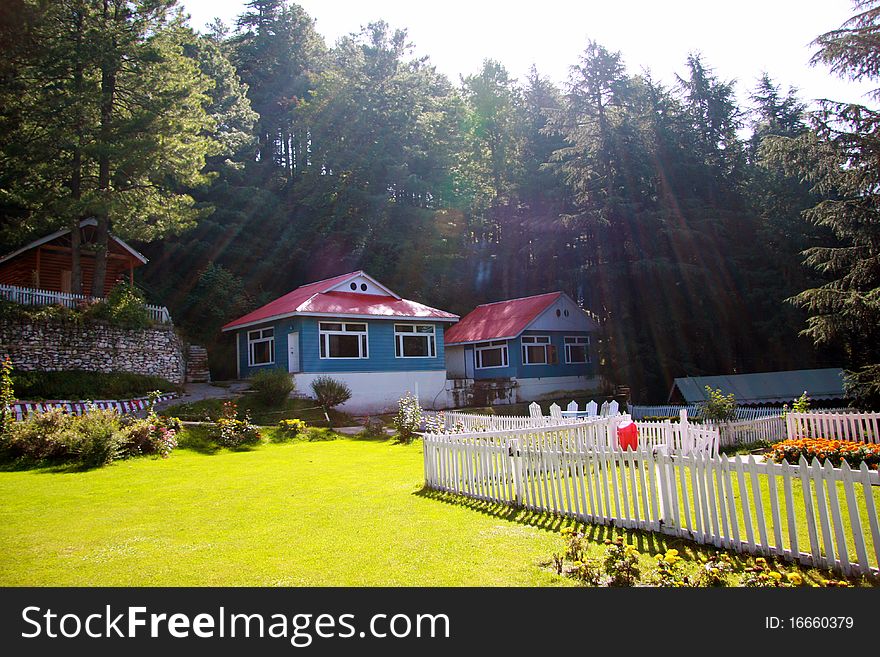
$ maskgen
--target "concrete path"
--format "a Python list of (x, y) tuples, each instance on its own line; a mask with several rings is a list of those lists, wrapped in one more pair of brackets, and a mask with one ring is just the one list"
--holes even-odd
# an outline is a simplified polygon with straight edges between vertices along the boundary
[(231, 382), (228, 387), (223, 387), (206, 383), (189, 383), (184, 385), (184, 393), (180, 396), (168, 401), (157, 404), (156, 409), (161, 410), (170, 406), (185, 403), (197, 402), (206, 399), (230, 399), (238, 396), (249, 387), (249, 383), (245, 382)]

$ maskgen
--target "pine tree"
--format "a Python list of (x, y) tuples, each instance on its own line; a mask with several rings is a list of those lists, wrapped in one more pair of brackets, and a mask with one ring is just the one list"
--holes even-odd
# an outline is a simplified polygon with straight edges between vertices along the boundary
[[(795, 138), (776, 138), (769, 148), (769, 156), (789, 173), (800, 176), (822, 200), (804, 213), (809, 221), (832, 232), (837, 241), (807, 249), (805, 263), (826, 277), (827, 283), (802, 291), (791, 300), (809, 312), (805, 334), (817, 344), (838, 344), (844, 348), (849, 369), (847, 384), (850, 392), (864, 403), (877, 403), (880, 399), (880, 213), (880, 112), (858, 104), (822, 101), (820, 109), (810, 115), (810, 130)], [(833, 71), (852, 80), (880, 80), (880, 4), (875, 0), (866, 0), (855, 4), (861, 11), (841, 27), (818, 37), (814, 43), (819, 49), (812, 61), (830, 65)]]

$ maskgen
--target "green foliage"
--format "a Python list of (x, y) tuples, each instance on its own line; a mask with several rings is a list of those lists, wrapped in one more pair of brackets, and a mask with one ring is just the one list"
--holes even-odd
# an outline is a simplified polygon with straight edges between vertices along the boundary
[(706, 400), (702, 404), (702, 419), (714, 422), (725, 422), (734, 420), (736, 416), (736, 410), (737, 406), (735, 396), (733, 393), (726, 395), (719, 389), (712, 389), (711, 386), (706, 386)]
[(792, 411), (796, 413), (805, 413), (809, 411), (810, 407), (810, 400), (807, 394), (807, 391), (804, 391), (800, 397), (793, 401), (792, 406)]
[(3, 440), (3, 454), (8, 459), (23, 459), (29, 462), (72, 462), (86, 468), (100, 467), (127, 456), (126, 443), (128, 437), (123, 429), (122, 418), (114, 411), (93, 408), (81, 415), (69, 415), (58, 409), (32, 414), (25, 419), (15, 423)]
[(245, 411), (243, 418), (239, 420), (237, 404), (233, 401), (225, 401), (223, 405), (223, 414), (215, 422), (211, 436), (216, 443), (222, 446), (230, 448), (238, 448), (259, 443), (263, 439), (258, 427), (251, 424), (249, 413)]
[(367, 417), (363, 429), (358, 436), (368, 439), (386, 438), (388, 437), (385, 430), (385, 424), (380, 417)]
[(18, 397), (27, 400), (57, 399), (70, 400), (121, 399), (143, 396), (157, 389), (166, 392), (175, 391), (179, 387), (160, 377), (124, 372), (106, 373), (75, 370), (53, 372), (33, 372), (21, 371), (15, 372), (12, 376)]
[(690, 586), (689, 580), (682, 567), (682, 560), (677, 549), (671, 549), (656, 557), (657, 563), (656, 569), (652, 575), (651, 582), (655, 586), (663, 588), (678, 588)]
[(103, 320), (116, 327), (135, 330), (142, 330), (150, 327), (152, 323), (143, 295), (138, 289), (128, 283), (117, 283), (104, 300), (90, 305), (84, 312), (84, 316), (93, 319)]
[(298, 419), (286, 419), (280, 421), (278, 425), (280, 433), (286, 438), (291, 439), (295, 438), (306, 431), (307, 427), (306, 423)]
[(635, 546), (624, 542), (620, 537), (613, 541), (607, 538), (605, 542), (607, 547), (603, 563), (603, 567), (607, 577), (607, 585), (613, 587), (630, 587), (635, 585), (639, 580), (641, 573), (638, 562), (639, 552)]
[(422, 410), (416, 397), (412, 394), (408, 392), (398, 401), (398, 410), (392, 422), (398, 436), (399, 441), (405, 443), (411, 442), (421, 427), (422, 421)]
[(7, 355), (0, 364), (0, 435), (7, 433), (15, 419), (12, 406), (16, 399), (12, 374), (14, 368), (11, 358)]
[(314, 379), (311, 384), (312, 391), (321, 406), (328, 410), (344, 403), (350, 399), (352, 395), (351, 389), (343, 382), (328, 376), (321, 376)]
[(294, 389), (294, 383), (290, 374), (280, 369), (271, 368), (261, 370), (250, 379), (251, 387), (255, 392), (255, 396), (258, 402), (267, 407), (276, 407), (282, 405)]

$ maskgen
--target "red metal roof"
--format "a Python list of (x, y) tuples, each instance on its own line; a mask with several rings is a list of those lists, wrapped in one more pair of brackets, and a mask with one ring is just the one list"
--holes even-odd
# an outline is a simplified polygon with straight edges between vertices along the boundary
[(304, 315), (338, 315), (374, 316), (393, 318), (421, 318), (445, 321), (455, 321), (459, 316), (412, 301), (391, 296), (332, 291), (326, 291), (354, 277), (365, 275), (361, 270), (302, 286), (275, 300), (225, 325), (222, 330), (225, 331), (270, 320), (299, 314)]
[(455, 325), (446, 331), (444, 340), (446, 344), (456, 344), (478, 342), (497, 339), (517, 337), (535, 319), (561, 296), (561, 291), (545, 294), (493, 303), (481, 305), (465, 316)]

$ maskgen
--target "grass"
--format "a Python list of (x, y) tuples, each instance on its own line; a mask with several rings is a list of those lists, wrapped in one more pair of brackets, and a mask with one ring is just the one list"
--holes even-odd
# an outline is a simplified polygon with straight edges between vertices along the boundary
[[(253, 423), (261, 425), (276, 425), (281, 419), (301, 419), (313, 426), (327, 426), (324, 412), (313, 399), (288, 398), (283, 404), (265, 407), (252, 393), (235, 398), (240, 413), (249, 412)], [(162, 411), (163, 415), (178, 417), (185, 421), (194, 421), (215, 420), (222, 415), (223, 403), (230, 399), (211, 398), (194, 402), (172, 405)], [(329, 415), (333, 426), (339, 427), (357, 424), (349, 414), (336, 410), (330, 410)]]
[[(167, 460), (142, 457), (87, 472), (40, 470), (0, 472), (0, 586), (37, 585), (171, 586), (176, 585), (265, 586), (285, 585), (484, 586), (574, 585), (572, 581), (554, 573), (548, 565), (553, 554), (562, 550), (561, 528), (572, 523), (561, 518), (423, 490), (421, 444), (398, 445), (386, 440), (337, 439), (278, 443), (278, 432), (268, 428), (266, 444), (236, 451), (217, 448), (207, 439), (206, 427), (185, 428), (180, 448)], [(675, 546), (695, 569), (698, 558), (713, 553), (690, 542), (652, 534), (586, 526), (594, 557), (604, 552), (603, 540), (621, 535), (637, 545), (645, 572), (655, 564), (651, 556)], [(325, 430), (321, 438), (335, 437)], [(808, 577), (822, 577), (815, 570)]]
[(68, 371), (38, 372), (14, 371), (12, 376), (15, 394), (18, 399), (33, 401), (48, 399), (76, 400), (121, 399), (143, 396), (155, 390), (166, 391), (174, 391), (178, 389), (174, 384), (160, 377), (142, 375), (126, 372), (116, 372), (108, 373), (70, 370)]

